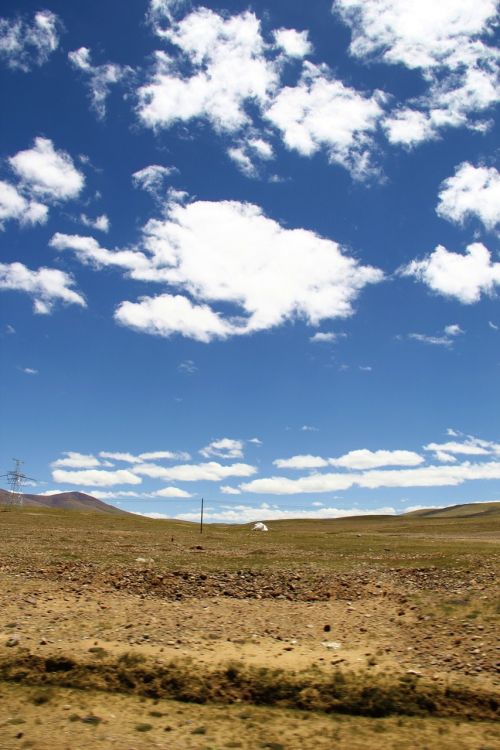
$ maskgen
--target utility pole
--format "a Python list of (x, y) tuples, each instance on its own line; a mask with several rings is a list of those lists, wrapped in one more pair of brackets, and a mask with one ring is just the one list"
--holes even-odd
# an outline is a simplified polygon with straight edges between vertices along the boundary
[(200, 534), (203, 534), (203, 524), (204, 504), (204, 499), (202, 496), (201, 501), (200, 520)]
[(6, 477), (10, 488), (11, 495), (8, 501), (8, 505), (17, 506), (22, 506), (23, 502), (23, 489), (28, 481), (36, 481), (23, 473), (22, 468), (24, 461), (14, 458), (14, 468), (1, 476), (2, 477)]

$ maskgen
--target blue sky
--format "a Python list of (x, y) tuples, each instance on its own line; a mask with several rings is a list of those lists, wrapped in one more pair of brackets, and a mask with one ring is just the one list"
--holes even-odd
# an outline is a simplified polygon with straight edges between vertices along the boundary
[(416, 3), (400, 0), (193, 3), (169, 0), (73, 4), (6, 1), (0, 19), (1, 150), (0, 154), (1, 468), (8, 471), (13, 455), (22, 459), (39, 492), (82, 490), (136, 512), (195, 519), (203, 495), (209, 520), (239, 522), (272, 517), (329, 516), (499, 499), (500, 453), (498, 380), (500, 372), (499, 247), (500, 206), (499, 141), (495, 119), (498, 102), (498, 18), (494, 0), (448, 0)]

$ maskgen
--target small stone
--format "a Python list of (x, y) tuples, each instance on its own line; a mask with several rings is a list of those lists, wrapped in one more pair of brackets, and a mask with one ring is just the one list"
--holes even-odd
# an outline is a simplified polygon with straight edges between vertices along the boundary
[(5, 645), (8, 647), (14, 647), (18, 645), (19, 645), (19, 638), (15, 636), (12, 636), (7, 640)]

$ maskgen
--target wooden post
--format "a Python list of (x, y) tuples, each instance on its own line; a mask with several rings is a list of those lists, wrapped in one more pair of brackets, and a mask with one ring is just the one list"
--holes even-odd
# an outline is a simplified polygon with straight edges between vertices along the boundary
[(202, 496), (201, 503), (200, 522), (200, 534), (203, 534), (203, 522), (204, 504), (204, 500)]

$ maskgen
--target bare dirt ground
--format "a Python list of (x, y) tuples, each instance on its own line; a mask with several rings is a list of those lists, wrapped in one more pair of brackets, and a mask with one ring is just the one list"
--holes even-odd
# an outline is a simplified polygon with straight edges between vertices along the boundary
[(268, 748), (276, 750), (303, 748), (443, 748), (489, 750), (500, 748), (498, 719), (500, 659), (498, 648), (498, 534), (490, 518), (487, 526), (451, 522), (438, 528), (381, 526), (376, 522), (304, 525), (277, 524), (271, 535), (257, 539), (242, 528), (209, 527), (201, 541), (194, 526), (158, 523), (149, 520), (96, 516), (84, 519), (77, 513), (12, 511), (2, 514), (0, 574), (0, 750), (15, 748), (62, 750), (169, 748)]

